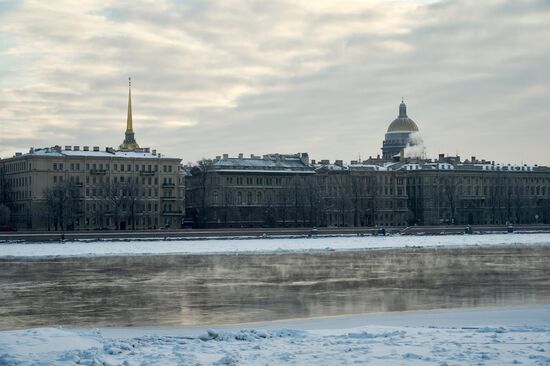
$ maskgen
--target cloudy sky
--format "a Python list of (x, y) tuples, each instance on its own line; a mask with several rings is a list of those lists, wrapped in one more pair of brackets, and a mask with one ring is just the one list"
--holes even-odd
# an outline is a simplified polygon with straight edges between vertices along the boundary
[(0, 157), (6, 157), (33, 146), (72, 145), (118, 146), (123, 141), (126, 119), (128, 76), (132, 77), (134, 126), (137, 142), (190, 162), (227, 153), (255, 154), (309, 152), (312, 158), (349, 160), (379, 154), (386, 127), (397, 115), (401, 96), (405, 97), (410, 117), (417, 122), (431, 157), (443, 152), (506, 162), (550, 164), (550, 0), (383, 1), (335, 0), (249, 1), (245, 0), (133, 1), (50, 0), (24, 1), (0, 0)]

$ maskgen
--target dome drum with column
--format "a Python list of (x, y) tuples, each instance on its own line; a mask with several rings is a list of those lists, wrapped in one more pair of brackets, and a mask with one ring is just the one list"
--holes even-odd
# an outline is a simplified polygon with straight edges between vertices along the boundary
[(410, 141), (410, 137), (412, 133), (419, 132), (418, 126), (412, 119), (408, 118), (405, 103), (402, 101), (399, 107), (399, 114), (397, 118), (391, 122), (388, 128), (382, 148), (383, 158), (386, 160), (393, 160), (395, 156), (400, 156), (401, 152), (406, 148)]

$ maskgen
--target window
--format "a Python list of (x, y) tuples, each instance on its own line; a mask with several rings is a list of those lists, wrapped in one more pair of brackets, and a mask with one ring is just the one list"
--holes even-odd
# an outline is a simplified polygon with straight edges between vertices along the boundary
[(57, 170), (57, 163), (53, 163), (53, 170)]

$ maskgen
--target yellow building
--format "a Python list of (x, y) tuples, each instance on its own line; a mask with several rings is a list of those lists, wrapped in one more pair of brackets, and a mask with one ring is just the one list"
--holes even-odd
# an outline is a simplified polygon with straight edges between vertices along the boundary
[(181, 159), (168, 157), (148, 148), (140, 148), (135, 140), (132, 123), (131, 95), (129, 93), (127, 127), (124, 143), (118, 149), (81, 146), (58, 146), (43, 148), (31, 148), (27, 154), (17, 153), (12, 157), (0, 160), (0, 196), (4, 211), (9, 210), (9, 225), (26, 230), (78, 230), (103, 229), (152, 229), (164, 227), (179, 228), (183, 219), (184, 207), (184, 184), (180, 169)]

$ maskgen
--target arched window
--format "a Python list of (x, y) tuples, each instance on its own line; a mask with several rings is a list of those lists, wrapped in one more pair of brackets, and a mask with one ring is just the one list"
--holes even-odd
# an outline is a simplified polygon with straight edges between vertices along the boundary
[(256, 201), (258, 204), (262, 203), (262, 192), (258, 191), (256, 197)]
[(242, 192), (237, 192), (237, 204), (241, 205), (243, 202)]
[(252, 192), (248, 192), (247, 195), (247, 204), (251, 205), (252, 203)]

